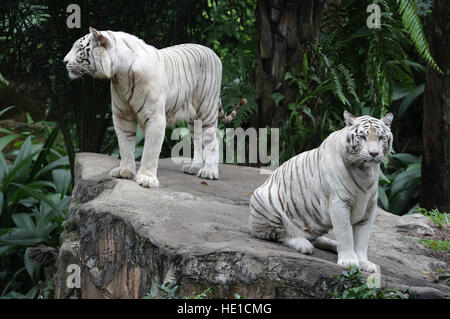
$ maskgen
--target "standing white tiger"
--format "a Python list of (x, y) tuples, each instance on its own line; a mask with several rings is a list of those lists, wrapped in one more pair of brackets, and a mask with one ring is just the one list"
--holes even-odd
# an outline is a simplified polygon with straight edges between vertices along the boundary
[[(250, 215), (249, 222), (251, 233), (255, 236), (263, 239), (280, 241), (304, 254), (312, 253), (314, 247), (336, 251), (338, 255), (338, 265), (346, 267), (355, 265), (366, 271), (376, 272), (378, 266), (368, 260), (367, 255), (368, 244), (377, 204), (379, 169), (380, 163), (391, 151), (393, 138), (390, 128), (393, 116), (390, 112), (381, 120), (368, 116), (355, 117), (345, 110), (344, 115), (346, 127), (329, 135), (318, 148), (300, 154), (287, 161), (274, 172), (265, 183), (253, 192), (250, 202)], [(337, 241), (323, 237), (332, 227)]]
[[(222, 109), (220, 95), (222, 72), (222, 65), (220, 60), (212, 50), (204, 46), (193, 44), (178, 45), (159, 50), (134, 36), (123, 32), (98, 31), (90, 27), (90, 33), (75, 42), (71, 50), (64, 59), (70, 78), (75, 79), (87, 73), (96, 78), (111, 79), (111, 92), (113, 121), (118, 140), (121, 160), (119, 166), (110, 172), (111, 177), (132, 178), (135, 174), (136, 167), (134, 156), (136, 126), (138, 122), (145, 134), (144, 148), (140, 168), (136, 175), (136, 182), (145, 187), (158, 187), (157, 170), (158, 161), (164, 137), (166, 124), (173, 125), (178, 120), (186, 120), (191, 133), (194, 138), (194, 156), (192, 164), (182, 167), (186, 173), (194, 174), (196, 169), (200, 178), (218, 179), (218, 173), (219, 152), (216, 131), (218, 118), (229, 123), (246, 100), (242, 99), (231, 114), (227, 116)], [(194, 120), (202, 120), (201, 136), (194, 135)]]

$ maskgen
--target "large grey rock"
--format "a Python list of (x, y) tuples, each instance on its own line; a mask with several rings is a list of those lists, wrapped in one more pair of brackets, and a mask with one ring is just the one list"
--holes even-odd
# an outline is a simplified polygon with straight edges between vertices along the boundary
[[(332, 295), (334, 278), (344, 270), (336, 265), (337, 255), (316, 249), (312, 256), (303, 255), (281, 244), (257, 239), (251, 236), (248, 229), (248, 203), (251, 192), (268, 177), (255, 168), (220, 165), (220, 181), (204, 180), (182, 173), (179, 165), (168, 159), (160, 159), (159, 172), (160, 189), (144, 189), (132, 180), (119, 180), (108, 177), (109, 170), (119, 164), (118, 160), (100, 154), (82, 153), (76, 157), (76, 180), (66, 230), (61, 236), (62, 244), (55, 288), (58, 299), (79, 295), (83, 298), (141, 298), (157, 283), (176, 282), (180, 287), (178, 292), (181, 297), (204, 291), (208, 286), (212, 289), (210, 297), (232, 297), (236, 293), (246, 298), (327, 298)], [(417, 298), (431, 297), (449, 298), (450, 288), (444, 284), (433, 283), (428, 275), (435, 260), (427, 256), (426, 250), (408, 236), (416, 228), (404, 225), (417, 223), (427, 230), (428, 220), (424, 217), (398, 217), (379, 209), (369, 247), (369, 258), (381, 266), (381, 282), (400, 289), (410, 288), (410, 297)], [(66, 288), (67, 266), (71, 263), (79, 263), (81, 270), (81, 290)]]

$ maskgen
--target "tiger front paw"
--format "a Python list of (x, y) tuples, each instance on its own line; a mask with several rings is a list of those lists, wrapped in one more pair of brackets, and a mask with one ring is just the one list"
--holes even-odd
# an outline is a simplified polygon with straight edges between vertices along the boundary
[(116, 178), (132, 179), (134, 177), (135, 173), (135, 171), (129, 168), (118, 166), (120, 167), (113, 168), (109, 173), (110, 176)]
[(197, 175), (199, 177), (205, 179), (209, 179), (213, 180), (216, 179), (216, 181), (219, 177), (219, 173), (217, 169), (207, 168), (203, 168), (201, 169), (200, 169)]
[(342, 267), (346, 268), (350, 268), (350, 266), (355, 266), (359, 268), (360, 267), (358, 257), (354, 253), (347, 256), (338, 256), (338, 259), (337, 264)]
[(159, 186), (159, 182), (156, 176), (152, 176), (141, 173), (138, 172), (137, 176), (136, 177), (136, 181), (140, 186), (150, 188), (158, 188)]
[(371, 262), (367, 260), (362, 261), (361, 259), (359, 262), (359, 265), (362, 271), (371, 272), (371, 273), (380, 272), (379, 270), (379, 266), (374, 263)]

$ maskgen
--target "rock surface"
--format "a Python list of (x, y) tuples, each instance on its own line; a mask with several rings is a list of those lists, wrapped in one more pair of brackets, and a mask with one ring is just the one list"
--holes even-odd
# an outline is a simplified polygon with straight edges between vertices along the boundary
[[(76, 179), (65, 232), (61, 236), (61, 244), (55, 288), (56, 298), (142, 298), (156, 283), (177, 282), (179, 297), (189, 296), (211, 287), (210, 297), (232, 298), (236, 292), (245, 298), (329, 298), (333, 291), (333, 281), (344, 269), (336, 265), (337, 255), (316, 249), (312, 256), (305, 256), (279, 243), (260, 240), (251, 236), (248, 230), (248, 202), (252, 191), (268, 177), (255, 168), (220, 165), (220, 181), (204, 180), (182, 173), (180, 166), (167, 159), (160, 160), (158, 174), (161, 188), (152, 190), (141, 187), (132, 180), (119, 180), (108, 177), (109, 170), (118, 165), (118, 160), (107, 156), (89, 153), (79, 153), (76, 158)], [(369, 259), (381, 266), (381, 283), (388, 282), (389, 288), (410, 289), (410, 298), (450, 298), (450, 286), (432, 282), (428, 274), (437, 261), (428, 256), (426, 249), (415, 242), (410, 235), (414, 230), (427, 231), (431, 229), (427, 218), (423, 216), (396, 216), (379, 209), (372, 234), (369, 249)], [(71, 264), (79, 265), (81, 272), (81, 289), (67, 288), (67, 267)]]

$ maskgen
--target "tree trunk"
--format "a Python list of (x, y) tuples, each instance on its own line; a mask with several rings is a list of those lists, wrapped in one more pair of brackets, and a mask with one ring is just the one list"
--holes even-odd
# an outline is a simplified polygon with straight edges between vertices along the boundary
[(447, 20), (450, 15), (450, 1), (442, 0), (434, 0), (433, 3), (432, 19), (429, 38), (431, 52), (437, 63), (444, 73), (440, 74), (428, 65), (426, 79), (426, 86), (424, 100), (423, 137), (424, 149), (424, 153), (422, 167), (422, 179), (421, 198), (420, 203), (422, 207), (429, 209), (436, 207), (442, 212), (450, 212), (450, 75), (448, 72), (450, 64), (450, 57), (448, 53), (450, 49), (450, 25)]
[[(277, 127), (287, 113), (287, 105), (296, 98), (297, 89), (288, 85), (284, 79), (286, 72), (294, 68), (300, 69), (304, 53), (309, 51), (310, 46), (317, 42), (319, 37), (322, 13), (325, 1), (307, 0), (300, 1), (278, 0), (258, 0), (257, 11), (257, 18), (259, 38), (259, 55), (256, 73), (256, 84), (258, 96), (258, 124), (260, 128), (268, 125)], [(272, 97), (274, 93), (282, 94), (284, 98), (276, 108)]]

